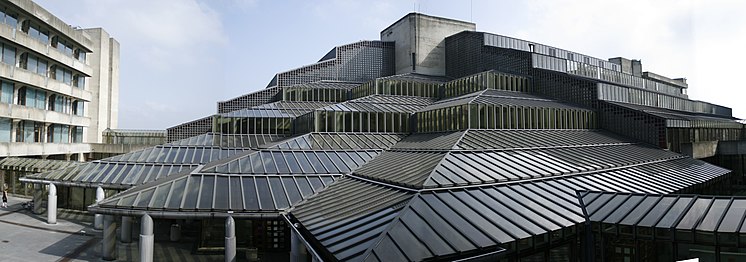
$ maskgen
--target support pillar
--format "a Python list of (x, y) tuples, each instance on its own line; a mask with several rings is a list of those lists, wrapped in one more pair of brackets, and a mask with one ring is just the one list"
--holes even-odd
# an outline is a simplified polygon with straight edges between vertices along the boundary
[[(103, 215), (99, 214), (95, 214), (94, 217), (94, 229), (99, 230), (101, 230), (103, 226)], [(99, 204), (104, 198), (104, 192), (103, 188), (99, 186), (96, 190), (96, 204)]]
[(235, 227), (235, 223), (234, 219), (230, 216), (228, 216), (225, 223), (225, 262), (236, 262), (236, 240)]
[(154, 241), (154, 237), (153, 233), (154, 223), (151, 217), (147, 214), (142, 216), (141, 221), (140, 247), (140, 262), (153, 262)]
[(122, 216), (122, 224), (120, 229), (121, 231), (120, 237), (120, 241), (123, 243), (131, 243), (132, 241), (132, 217), (126, 216)]
[(50, 182), (49, 186), (49, 190), (47, 208), (48, 224), (56, 224), (57, 222), (57, 201), (56, 186)]
[(115, 218), (113, 215), (105, 215), (103, 218), (103, 230), (102, 253), (102, 259), (109, 261), (117, 259), (116, 236), (116, 230), (117, 226)]
[[(303, 262), (307, 261), (307, 251), (306, 247), (297, 232), (297, 230), (291, 230), (291, 247), (290, 262)], [(292, 226), (297, 228), (298, 224), (295, 224), (290, 226)]]
[(34, 184), (33, 187), (33, 204), (34, 202), (33, 213), (36, 214), (41, 214), (42, 203), (43, 199), (43, 185), (41, 184)]

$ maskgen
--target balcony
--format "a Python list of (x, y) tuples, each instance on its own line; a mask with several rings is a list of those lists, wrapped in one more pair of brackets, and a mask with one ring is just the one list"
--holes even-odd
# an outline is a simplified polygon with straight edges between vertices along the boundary
[(49, 143), (45, 143), (5, 142), (0, 142), (0, 155), (12, 157), (15, 156), (27, 156), (50, 155), (86, 153), (91, 152), (91, 144), (75, 143), (67, 144)]
[(87, 90), (71, 86), (58, 81), (38, 74), (33, 73), (24, 69), (15, 67), (8, 64), (0, 63), (0, 77), (14, 80), (21, 83), (36, 87), (40, 87), (43, 89), (65, 95), (78, 99), (90, 102), (93, 96), (91, 92)]
[(92, 76), (94, 70), (89, 65), (63, 53), (53, 47), (48, 43), (44, 43), (30, 37), (25, 33), (18, 31), (6, 24), (0, 23), (0, 37), (3, 37), (11, 42), (42, 55), (53, 62), (67, 66), (88, 76)]
[(29, 120), (39, 122), (60, 124), (86, 127), (89, 126), (91, 121), (89, 117), (86, 117), (68, 114), (28, 107), (20, 105), (10, 104), (0, 104), (0, 116), (16, 119)]

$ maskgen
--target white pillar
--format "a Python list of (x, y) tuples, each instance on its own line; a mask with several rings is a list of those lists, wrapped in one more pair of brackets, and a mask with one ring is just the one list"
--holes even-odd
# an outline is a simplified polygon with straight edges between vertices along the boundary
[[(290, 262), (305, 262), (307, 257), (307, 251), (306, 247), (295, 229), (291, 229), (291, 247)], [(297, 228), (298, 224), (290, 225)]]
[(228, 216), (225, 223), (225, 262), (236, 262), (236, 240), (235, 227), (235, 223), (234, 219), (230, 216)]
[[(99, 214), (95, 214), (94, 219), (94, 229), (101, 230), (103, 226), (103, 215)], [(96, 204), (98, 204), (102, 201), (104, 200), (104, 192), (103, 188), (99, 186), (96, 190)]]
[(43, 197), (43, 189), (42, 191), (43, 185), (41, 184), (34, 184), (33, 187), (34, 187), (33, 196), (33, 204), (34, 202), (33, 213), (36, 214), (40, 214), (41, 212)]
[(142, 215), (141, 223), (140, 246), (140, 262), (153, 262), (154, 241), (154, 237), (153, 233), (154, 223), (152, 218), (148, 214)]
[(132, 241), (132, 217), (126, 216), (122, 216), (122, 224), (120, 229), (121, 231), (120, 239), (122, 243), (131, 243)]
[(49, 187), (48, 201), (47, 208), (48, 224), (56, 224), (57, 222), (57, 201), (56, 186), (50, 182)]
[(116, 236), (116, 228), (117, 226), (114, 215), (105, 215), (103, 219), (103, 230), (102, 253), (102, 258), (109, 261), (117, 259)]

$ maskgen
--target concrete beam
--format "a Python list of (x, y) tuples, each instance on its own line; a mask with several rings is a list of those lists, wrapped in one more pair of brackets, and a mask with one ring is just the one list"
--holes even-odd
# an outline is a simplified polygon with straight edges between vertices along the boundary
[(681, 153), (692, 157), (698, 159), (710, 157), (715, 155), (718, 149), (718, 141), (702, 141), (698, 142), (688, 143), (681, 144)]

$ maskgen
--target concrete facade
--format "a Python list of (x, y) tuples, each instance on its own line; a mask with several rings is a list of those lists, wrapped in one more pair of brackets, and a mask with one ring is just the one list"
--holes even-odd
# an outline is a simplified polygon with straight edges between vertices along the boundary
[(101, 28), (87, 29), (74, 28), (30, 0), (11, 0), (0, 3), (0, 50), (3, 54), (0, 64), (0, 80), (3, 84), (0, 102), (0, 156), (36, 156), (65, 155), (91, 152), (91, 143), (103, 143), (102, 132), (108, 128), (118, 128), (119, 67), (119, 43)]
[(395, 74), (416, 73), (430, 75), (445, 76), (445, 38), (449, 36), (465, 30), (476, 31), (476, 24), (472, 23), (444, 18), (415, 13), (410, 13), (382, 31), (380, 35), (382, 41), (390, 41), (395, 42)]

